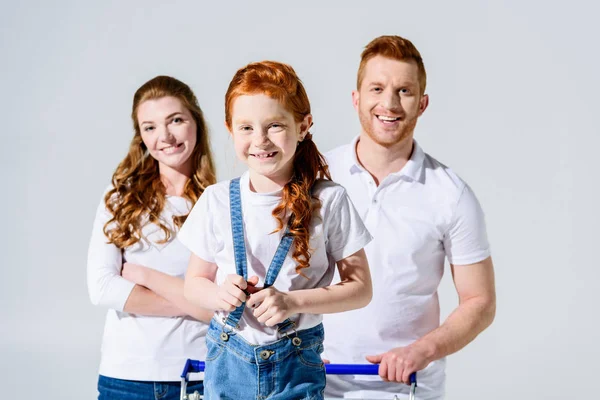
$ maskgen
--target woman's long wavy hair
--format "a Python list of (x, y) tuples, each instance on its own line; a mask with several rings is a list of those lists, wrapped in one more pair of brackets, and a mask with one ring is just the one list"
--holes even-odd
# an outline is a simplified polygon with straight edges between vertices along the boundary
[[(308, 132), (303, 140), (298, 144), (293, 161), (293, 175), (291, 179), (283, 188), (282, 200), (274, 209), (272, 214), (278, 222), (278, 227), (275, 232), (283, 230), (285, 217), (289, 216), (288, 224), (290, 232), (294, 237), (295, 248), (292, 256), (297, 263), (296, 272), (302, 275), (302, 269), (309, 267), (310, 255), (309, 241), (310, 237), (309, 227), (313, 214), (321, 205), (318, 199), (312, 195), (312, 189), (316, 181), (322, 179), (331, 179), (325, 160), (312, 139), (312, 135)], [(250, 64), (237, 71), (230, 84), (225, 97), (225, 118), (228, 129), (232, 132), (232, 111), (234, 100), (242, 95), (264, 94), (278, 101), (289, 111), (293, 114), (296, 122), (302, 122), (307, 115), (311, 113), (310, 103), (302, 83), (291, 66), (282, 63), (271, 61), (264, 61)]]
[[(207, 128), (202, 111), (192, 90), (185, 83), (168, 76), (157, 76), (144, 84), (137, 90), (134, 96), (131, 116), (134, 128), (134, 134), (128, 153), (118, 166), (112, 177), (112, 188), (104, 197), (106, 207), (113, 217), (104, 225), (104, 232), (110, 242), (122, 249), (137, 243), (142, 237), (142, 228), (145, 223), (156, 223), (165, 235), (158, 243), (164, 243), (170, 240), (173, 233), (161, 218), (166, 199), (166, 188), (161, 180), (158, 161), (150, 156), (142, 140), (137, 113), (139, 107), (143, 102), (169, 96), (177, 98), (190, 111), (197, 125), (196, 145), (191, 156), (193, 173), (184, 188), (183, 197), (195, 203), (207, 187), (216, 181)], [(180, 227), (186, 219), (187, 215), (173, 217), (174, 226)]]

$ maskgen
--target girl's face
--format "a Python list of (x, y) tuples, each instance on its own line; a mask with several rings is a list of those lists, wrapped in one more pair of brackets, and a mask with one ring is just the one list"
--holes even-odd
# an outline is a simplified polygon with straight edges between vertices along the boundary
[(233, 102), (232, 109), (231, 133), (233, 138), (236, 155), (249, 166), (251, 181), (256, 191), (263, 191), (258, 187), (274, 189), (273, 182), (279, 187), (284, 186), (290, 179), (293, 173), (293, 159), (298, 143), (303, 140), (312, 121), (312, 115), (307, 115), (302, 122), (296, 122), (292, 113), (285, 108), (280, 102), (264, 94), (238, 96)]
[(137, 113), (138, 123), (143, 141), (151, 156), (159, 162), (159, 167), (161, 171), (166, 167), (176, 170), (187, 175), (191, 174), (192, 161), (191, 156), (196, 145), (197, 125), (189, 110), (175, 97), (169, 96), (145, 101), (139, 105)]

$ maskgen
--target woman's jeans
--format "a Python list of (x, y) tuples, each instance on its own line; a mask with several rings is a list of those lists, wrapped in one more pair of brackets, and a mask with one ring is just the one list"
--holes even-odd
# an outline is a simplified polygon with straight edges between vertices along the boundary
[[(165, 382), (137, 381), (125, 380), (107, 377), (100, 375), (98, 382), (98, 389), (99, 395), (98, 400), (180, 400), (180, 382)], [(201, 394), (203, 393), (203, 381), (188, 382), (188, 394), (197, 391)]]

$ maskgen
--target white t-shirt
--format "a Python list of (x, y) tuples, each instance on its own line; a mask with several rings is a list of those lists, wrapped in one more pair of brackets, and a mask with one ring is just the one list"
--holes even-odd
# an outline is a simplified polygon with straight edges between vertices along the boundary
[[(273, 286), (280, 291), (307, 289), (328, 286), (332, 279), (336, 263), (360, 250), (370, 241), (371, 237), (342, 187), (330, 181), (319, 181), (312, 192), (323, 204), (311, 221), (309, 246), (311, 250), (310, 267), (302, 270), (307, 279), (296, 272), (296, 262), (292, 259), (293, 247), (289, 251), (279, 274)], [(179, 240), (200, 258), (218, 266), (216, 283), (221, 284), (229, 274), (236, 274), (230, 214), (229, 193), (230, 180), (209, 186), (193, 209), (179, 233)], [(271, 234), (277, 227), (277, 222), (271, 213), (281, 200), (281, 190), (273, 193), (255, 193), (249, 189), (249, 175), (247, 171), (240, 179), (242, 208), (247, 258), (248, 277), (255, 275), (260, 279), (258, 286), (263, 286), (265, 277), (284, 230)], [(276, 329), (259, 323), (250, 310), (246, 307), (239, 324), (239, 333), (251, 344), (264, 344), (280, 339)], [(298, 314), (290, 316), (298, 330), (311, 328), (319, 324), (323, 318), (318, 314)], [(218, 321), (228, 314), (220, 312)]]
[[(108, 244), (107, 239), (103, 232), (104, 225), (112, 216), (105, 207), (103, 196), (96, 214), (88, 253), (87, 280), (90, 298), (93, 304), (108, 307), (102, 344), (102, 352), (99, 374), (109, 377), (129, 380), (152, 381), (179, 381), (187, 358), (204, 359), (206, 354), (205, 337), (208, 326), (189, 317), (160, 317), (139, 315), (122, 312), (127, 299), (135, 285), (121, 276), (122, 263), (129, 262), (145, 266), (183, 279), (189, 262), (190, 254), (189, 250), (181, 244), (176, 235), (172, 235), (172, 239), (164, 244), (155, 243), (165, 235), (156, 224), (146, 224), (142, 229), (143, 239), (134, 245), (122, 251), (113, 244)], [(161, 216), (163, 222), (175, 232), (172, 216), (188, 214), (191, 204), (182, 197), (168, 196)], [(200, 379), (200, 374), (192, 374), (191, 380)]]
[[(393, 348), (408, 345), (439, 326), (440, 314), (437, 289), (443, 275), (445, 257), (451, 263), (465, 268), (488, 257), (490, 253), (482, 209), (470, 188), (451, 170), (424, 152), (415, 141), (412, 157), (401, 171), (389, 175), (377, 186), (372, 177), (359, 163), (356, 156), (357, 137), (352, 143), (333, 150), (326, 155), (333, 179), (344, 186), (374, 239), (365, 249), (370, 264), (374, 292), (372, 302), (365, 308), (344, 313), (325, 315), (324, 325), (327, 332), (324, 357), (335, 363), (367, 363), (365, 356), (383, 353)], [(326, 394), (333, 397), (342, 397), (344, 392), (347, 397), (391, 399), (396, 393), (407, 393), (407, 385), (383, 382), (378, 376), (328, 376)], [(438, 398), (443, 395), (445, 376), (445, 358), (432, 363), (417, 375), (420, 398)]]

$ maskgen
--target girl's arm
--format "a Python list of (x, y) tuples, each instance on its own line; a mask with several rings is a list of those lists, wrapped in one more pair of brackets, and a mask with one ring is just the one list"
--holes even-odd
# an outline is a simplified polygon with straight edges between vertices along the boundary
[(218, 268), (216, 264), (207, 262), (192, 253), (187, 271), (184, 284), (184, 296), (192, 305), (214, 311), (221, 310), (230, 312), (247, 300), (244, 292), (248, 287), (248, 282), (252, 285), (258, 281), (258, 277), (252, 277), (247, 283), (241, 275), (232, 274), (228, 275), (224, 283), (220, 285), (215, 284), (216, 273)]
[(150, 290), (169, 303), (169, 308), (165, 308), (161, 301), (156, 301), (157, 311), (161, 308), (168, 312), (170, 308), (175, 308), (177, 315), (188, 315), (198, 320), (209, 323), (213, 313), (210, 311), (193, 305), (185, 299), (183, 292), (184, 290), (184, 280), (144, 266), (130, 263), (124, 263), (122, 272), (122, 276), (128, 280)]
[(260, 323), (264, 323), (268, 326), (272, 326), (283, 321), (293, 314), (302, 313), (317, 314), (336, 313), (364, 307), (372, 300), (372, 283), (367, 259), (364, 250), (362, 249), (355, 253), (337, 262), (341, 282), (328, 287), (281, 292), (272, 287), (260, 291), (252, 295), (249, 301), (249, 307), (256, 307), (254, 314)]

